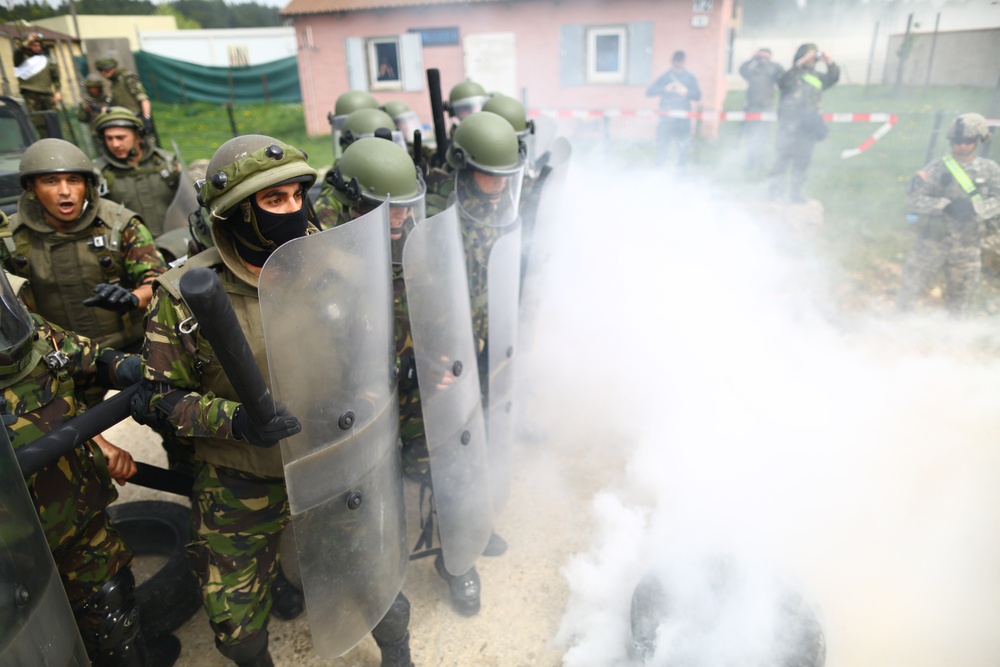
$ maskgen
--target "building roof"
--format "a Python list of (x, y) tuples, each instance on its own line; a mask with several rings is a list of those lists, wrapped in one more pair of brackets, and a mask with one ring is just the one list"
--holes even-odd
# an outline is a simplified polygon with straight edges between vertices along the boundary
[(79, 40), (71, 35), (39, 26), (30, 26), (27, 30), (23, 27), (12, 24), (0, 24), (0, 36), (4, 36), (13, 39), (20, 39), (28, 32), (40, 32), (43, 36), (43, 41), (58, 40), (72, 41), (75, 42)]
[(505, 2), (510, 0), (290, 0), (288, 4), (279, 13), (283, 16), (371, 10), (427, 6), (432, 5), (467, 4)]

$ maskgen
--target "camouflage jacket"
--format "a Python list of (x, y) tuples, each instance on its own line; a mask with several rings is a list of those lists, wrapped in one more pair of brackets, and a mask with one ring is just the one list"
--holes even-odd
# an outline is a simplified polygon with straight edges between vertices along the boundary
[(147, 94), (137, 75), (131, 71), (118, 68), (109, 79), (111, 86), (111, 98), (113, 106), (123, 106), (138, 114), (141, 110), (141, 101), (149, 99)]
[(155, 247), (150, 232), (131, 211), (111, 202), (100, 199), (84, 213), (76, 225), (67, 232), (58, 232), (46, 222), (43, 210), (37, 200), (24, 193), (19, 201), (17, 214), (11, 217), (9, 230), (0, 229), (0, 259), (7, 270), (30, 281), (22, 293), (28, 307), (52, 322), (94, 339), (102, 345), (120, 348), (142, 338), (141, 313), (120, 314), (99, 308), (82, 306), (82, 301), (91, 296), (93, 287), (102, 282), (120, 282), (130, 289), (149, 283), (168, 269), (164, 259)]
[(163, 234), (166, 211), (170, 207), (180, 181), (181, 167), (173, 154), (157, 147), (147, 136), (142, 141), (142, 156), (138, 164), (134, 166), (116, 159), (106, 150), (93, 162), (107, 180), (108, 192), (105, 196), (109, 200), (117, 202), (138, 213), (143, 222), (155, 238)]
[(333, 186), (324, 181), (314, 206), (317, 216), (317, 226), (321, 231), (329, 229), (342, 224), (347, 221), (346, 214), (343, 209), (343, 205), (334, 195), (334, 190)]
[(102, 113), (101, 109), (109, 107), (111, 103), (111, 97), (105, 93), (102, 93), (101, 97), (97, 98), (92, 97), (88, 94), (84, 93), (81, 97), (81, 101), (73, 111), (77, 119), (84, 123), (91, 123)]
[[(114, 379), (118, 367), (125, 356), (95, 346), (88, 339), (57, 327), (34, 315), (38, 338), (34, 346), (40, 358), (27, 375), (3, 390), (8, 410), (17, 419), (10, 428), (12, 445), (17, 450), (65, 423), (83, 411), (82, 392), (96, 386), (121, 388)], [(49, 547), (54, 550), (118, 497), (99, 448), (89, 444), (75, 449), (27, 479), (28, 488), (39, 514)], [(48, 362), (58, 352), (62, 363)], [(112, 362), (108, 367), (104, 365), (110, 358)]]
[(974, 197), (973, 202), (978, 221), (982, 222), (1000, 215), (1000, 166), (992, 160), (978, 156), (968, 163), (958, 163), (975, 186), (975, 191), (968, 195), (948, 168), (943, 158), (934, 161), (918, 171), (911, 184), (907, 197), (907, 212), (923, 216), (940, 216), (951, 228), (958, 223), (943, 211), (951, 201), (967, 200), (973, 195), (978, 195), (978, 199)]
[(239, 279), (223, 263), (217, 248), (210, 248), (190, 259), (185, 265), (168, 272), (158, 279), (146, 325), (146, 338), (142, 349), (144, 378), (153, 384), (153, 395), (150, 401), (151, 412), (162, 414), (165, 426), (176, 436), (194, 443), (196, 458), (212, 464), (236, 469), (264, 477), (282, 477), (280, 448), (261, 448), (233, 438), (232, 419), (240, 400), (222, 369), (210, 345), (197, 328), (189, 331), (181, 323), (192, 323), (191, 314), (175, 288), (182, 274), (197, 266), (208, 266), (217, 271), (264, 378), (268, 378), (266, 351), (264, 345), (257, 290)]

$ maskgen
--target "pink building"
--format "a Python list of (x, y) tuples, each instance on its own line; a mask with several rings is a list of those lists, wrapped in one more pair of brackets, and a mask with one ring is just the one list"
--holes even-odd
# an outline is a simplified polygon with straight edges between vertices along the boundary
[(445, 100), (452, 85), (469, 78), (488, 89), (520, 98), (529, 109), (564, 110), (653, 110), (659, 101), (645, 96), (646, 87), (669, 66), (672, 54), (678, 49), (687, 52), (687, 68), (698, 77), (703, 94), (701, 107), (720, 110), (726, 90), (725, 71), (738, 0), (415, 0), (291, 0), (280, 13), (296, 29), (305, 121), (310, 135), (330, 132), (327, 117), (340, 93), (352, 89), (368, 90), (381, 102), (400, 100), (417, 112), (425, 124), (432, 122), (425, 70), (438, 68)]

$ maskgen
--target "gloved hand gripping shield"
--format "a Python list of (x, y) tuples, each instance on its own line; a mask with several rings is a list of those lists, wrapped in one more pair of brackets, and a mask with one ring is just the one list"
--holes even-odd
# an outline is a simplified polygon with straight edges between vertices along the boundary
[(333, 657), (346, 653), (371, 631), (389, 608), (400, 589), (408, 559), (404, 524), (401, 463), (398, 448), (398, 419), (387, 204), (370, 213), (325, 232), (286, 242), (271, 254), (262, 270), (258, 287), (273, 394), (301, 421), (302, 433), (281, 443), (293, 529), (314, 645), (321, 655)]
[(0, 606), (0, 665), (50, 665), (86, 667), (90, 663), (53, 560), (5, 429), (0, 434), (0, 593), (4, 601)]
[(487, 445), (473, 338), (468, 290), (457, 210), (453, 205), (441, 213), (417, 225), (410, 235), (403, 252), (403, 265), (410, 322), (439, 531), (445, 568), (455, 576), (468, 572), (484, 549), (492, 532), (493, 516), (490, 492)]

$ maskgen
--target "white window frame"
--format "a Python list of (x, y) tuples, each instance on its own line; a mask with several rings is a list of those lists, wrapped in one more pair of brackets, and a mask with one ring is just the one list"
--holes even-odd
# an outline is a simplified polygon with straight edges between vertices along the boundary
[[(367, 38), (366, 43), (369, 85), (370, 90), (403, 90), (402, 69), (402, 50), (399, 37), (394, 35), (385, 37)], [(396, 55), (396, 65), (395, 80), (378, 80), (379, 65), (377, 45), (391, 44), (395, 47)]]
[[(587, 63), (586, 80), (587, 84), (616, 84), (625, 83), (627, 76), (628, 30), (627, 26), (601, 26), (586, 28), (586, 59)], [(597, 41), (599, 37), (614, 36), (618, 38), (618, 56), (620, 67), (616, 72), (597, 72)]]

